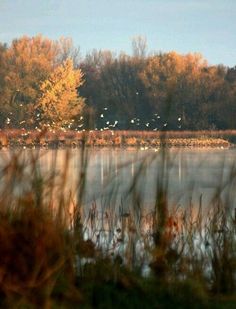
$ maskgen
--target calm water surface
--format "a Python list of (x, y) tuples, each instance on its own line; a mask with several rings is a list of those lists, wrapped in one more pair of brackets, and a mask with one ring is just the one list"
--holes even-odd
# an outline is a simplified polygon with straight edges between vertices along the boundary
[[(157, 184), (163, 185), (168, 189), (168, 193), (170, 204), (176, 205), (189, 203), (191, 198), (194, 203), (198, 202), (201, 195), (203, 203), (208, 204), (217, 188), (225, 186), (222, 195), (231, 194), (232, 202), (234, 189), (227, 185), (228, 180), (233, 167), (236, 162), (236, 149), (230, 149), (226, 150), (220, 149), (175, 149), (168, 151), (163, 162), (162, 153), (151, 150), (139, 151), (135, 149), (91, 149), (88, 153), (89, 157), (87, 171), (86, 203), (90, 203), (94, 200), (102, 200), (108, 202), (112, 199), (121, 200), (127, 198), (128, 194), (133, 188), (134, 179), (137, 179), (136, 186), (136, 191), (140, 194), (140, 198), (143, 204), (147, 207), (152, 206), (155, 200), (155, 195)], [(75, 149), (71, 151), (68, 176), (72, 187), (75, 185), (80, 168), (80, 162), (81, 150)], [(54, 159), (55, 161), (55, 151), (49, 150), (42, 157), (42, 165), (49, 170)], [(65, 150), (58, 150), (57, 155), (57, 167), (60, 171), (65, 163)], [(229, 185), (233, 185), (232, 180)]]
[[(157, 184), (164, 185), (168, 190), (169, 201), (171, 205), (184, 205), (192, 201), (194, 204), (199, 203), (201, 197), (204, 205), (208, 204), (217, 188), (224, 185), (222, 192), (223, 197), (230, 195), (231, 202), (234, 203), (234, 182), (230, 180), (230, 185), (227, 184), (227, 180), (232, 172), (232, 168), (236, 161), (236, 149), (170, 149), (164, 160), (160, 152), (152, 150), (147, 150), (143, 151), (134, 149), (89, 149), (88, 155), (87, 178), (85, 196), (85, 203), (88, 205), (95, 201), (99, 204), (106, 203), (120, 203), (133, 197), (134, 191), (145, 207), (151, 207), (154, 203)], [(54, 163), (59, 174), (63, 169), (66, 161), (66, 149), (60, 149), (58, 150), (40, 150), (40, 165), (44, 173), (49, 173)], [(80, 172), (80, 167), (81, 149), (72, 149), (70, 152), (67, 179), (67, 186), (68, 190), (76, 190), (78, 176)], [(1, 151), (1, 162), (8, 155), (8, 151)], [(24, 150), (24, 156), (28, 156), (30, 150)], [(135, 191), (132, 185), (134, 182), (136, 178), (135, 187)]]

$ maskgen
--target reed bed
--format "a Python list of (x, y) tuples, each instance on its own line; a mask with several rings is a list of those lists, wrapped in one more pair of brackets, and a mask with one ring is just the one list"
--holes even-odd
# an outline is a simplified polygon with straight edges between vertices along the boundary
[[(42, 147), (56, 148), (57, 147), (81, 147), (84, 139), (86, 140), (86, 146), (97, 146), (101, 147), (106, 146), (119, 147), (123, 146), (127, 147), (160, 147), (161, 141), (163, 135), (163, 131), (134, 131), (130, 130), (126, 131), (112, 130), (105, 130), (77, 131), (63, 130), (59, 131), (14, 129), (10, 129), (0, 131), (0, 147), (25, 147), (29, 148)], [(166, 145), (169, 147), (222, 147), (227, 148), (233, 145), (236, 139), (236, 131), (232, 130), (228, 130), (224, 131), (168, 131), (164, 132), (166, 139)]]
[[(93, 201), (88, 209), (84, 209), (84, 202), (89, 154), (86, 141), (82, 140), (81, 153), (77, 160), (79, 166), (75, 192), (68, 188), (68, 166), (70, 159), (70, 150), (65, 151), (63, 170), (57, 171), (57, 152), (55, 152), (50, 170), (45, 172), (40, 162), (41, 153), (39, 149), (27, 153), (23, 151), (1, 152), (0, 169), (0, 253), (0, 306), (6, 308), (108, 308), (112, 306), (116, 308), (190, 308), (216, 308), (215, 301), (219, 300), (219, 308), (235, 305), (236, 279), (236, 213), (232, 206), (235, 194), (236, 166), (232, 166), (228, 179), (220, 179), (214, 195), (207, 208), (203, 207), (201, 194), (197, 205), (193, 205), (192, 200), (184, 207), (177, 205), (169, 205), (168, 192), (169, 183), (168, 178), (171, 163), (166, 144), (162, 143), (159, 152), (146, 156), (139, 162), (131, 184), (122, 198), (118, 197), (116, 188), (112, 188), (109, 195), (98, 204), (97, 200)], [(138, 185), (148, 166), (155, 161), (157, 155), (162, 159), (161, 168), (156, 169), (156, 197), (152, 209), (147, 209)]]

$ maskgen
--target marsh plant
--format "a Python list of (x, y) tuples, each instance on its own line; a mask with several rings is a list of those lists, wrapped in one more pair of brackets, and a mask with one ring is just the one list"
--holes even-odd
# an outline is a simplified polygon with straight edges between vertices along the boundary
[[(198, 308), (209, 304), (210, 295), (234, 294), (236, 287), (236, 215), (232, 205), (234, 201), (236, 168), (233, 164), (227, 180), (223, 175), (207, 208), (203, 206), (201, 194), (196, 205), (190, 197), (188, 205), (170, 204), (169, 193), (169, 172), (173, 163), (164, 142), (159, 152), (148, 155), (137, 161), (135, 173), (123, 196), (119, 196), (117, 185), (111, 186), (109, 194), (104, 197), (97, 198), (85, 205), (85, 198), (87, 187), (89, 152), (83, 143), (78, 158), (78, 166), (75, 189), (70, 188), (68, 168), (71, 154), (70, 150), (65, 150), (63, 169), (57, 170), (57, 150), (53, 152), (50, 168), (45, 170), (42, 161), (42, 150), (1, 152), (0, 190), (0, 302), (2, 307), (17, 308), (31, 307), (52, 308), (60, 306), (65, 308), (77, 306), (88, 308), (110, 308), (114, 296), (117, 300), (117, 308), (124, 306), (136, 307), (141, 304), (145, 308), (155, 308), (161, 305), (186, 307), (190, 304)], [(155, 202), (151, 208), (145, 206), (145, 200), (140, 189), (140, 182), (150, 164), (155, 164), (157, 158), (163, 163), (155, 168)], [(113, 179), (116, 175), (112, 169), (106, 174), (109, 180)]]

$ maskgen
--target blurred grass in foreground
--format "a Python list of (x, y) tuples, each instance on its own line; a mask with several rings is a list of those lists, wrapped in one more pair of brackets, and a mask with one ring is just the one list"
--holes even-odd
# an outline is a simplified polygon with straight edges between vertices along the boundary
[[(192, 205), (191, 200), (186, 208), (168, 206), (168, 175), (171, 164), (167, 149), (163, 145), (158, 154), (162, 159), (162, 167), (156, 170), (156, 198), (152, 209), (147, 211), (141, 194), (138, 189), (138, 183), (148, 165), (155, 160), (155, 155), (147, 156), (140, 162), (125, 196), (119, 201), (116, 188), (112, 188), (110, 193), (99, 209), (94, 201), (86, 215), (83, 207), (89, 156), (88, 150), (82, 142), (77, 181), (77, 189), (75, 193), (67, 189), (70, 150), (66, 151), (64, 168), (58, 173), (56, 166), (57, 162), (56, 155), (49, 173), (44, 173), (40, 164), (40, 151), (32, 151), (26, 156), (24, 151), (12, 151), (9, 156), (2, 152), (0, 177), (0, 306), (4, 308), (180, 308), (233, 308), (236, 303), (235, 293), (236, 289), (236, 216), (233, 209), (228, 206), (235, 193), (236, 166), (232, 166), (230, 175), (225, 182), (220, 179), (207, 213), (203, 212), (200, 195), (198, 205)], [(222, 197), (223, 190), (226, 194)]]

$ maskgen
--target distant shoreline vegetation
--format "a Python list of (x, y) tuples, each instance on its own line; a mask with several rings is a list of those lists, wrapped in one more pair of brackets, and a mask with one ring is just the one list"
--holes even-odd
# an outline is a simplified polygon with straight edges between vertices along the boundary
[(99, 131), (92, 130), (88, 131), (64, 131), (28, 130), (30, 131), (14, 129), (16, 130), (0, 130), (0, 147), (3, 148), (14, 147), (33, 148), (37, 147), (48, 148), (61, 148), (70, 147), (74, 148), (83, 146), (96, 147), (135, 147), (142, 150), (146, 150), (151, 148), (158, 149), (162, 146), (165, 146), (169, 148), (175, 147), (200, 148), (227, 148), (234, 147), (234, 142), (236, 139), (236, 131), (183, 131), (179, 132), (175, 131), (165, 131), (161, 132), (145, 131), (111, 131), (113, 130)]

